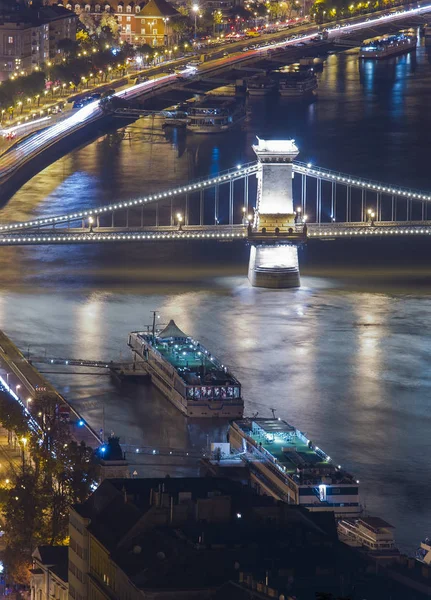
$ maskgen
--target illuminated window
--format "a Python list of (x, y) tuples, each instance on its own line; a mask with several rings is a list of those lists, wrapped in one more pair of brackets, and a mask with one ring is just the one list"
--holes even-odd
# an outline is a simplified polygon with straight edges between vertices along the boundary
[(127, 6), (126, 8), (126, 12), (130, 13), (131, 11), (131, 6)]
[(153, 29), (153, 35), (157, 35), (158, 34), (158, 30), (157, 29)]
[(138, 13), (140, 12), (140, 7), (138, 6), (135, 7), (135, 12)]
[(13, 44), (14, 43), (14, 39), (13, 36), (8, 36), (8, 42), (9, 44)]
[(121, 13), (123, 9), (123, 7), (122, 6), (118, 6), (118, 12)]

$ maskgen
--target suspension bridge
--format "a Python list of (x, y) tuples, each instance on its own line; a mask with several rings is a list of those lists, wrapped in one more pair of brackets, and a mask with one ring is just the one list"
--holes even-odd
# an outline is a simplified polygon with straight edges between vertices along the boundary
[[(297, 161), (298, 149), (292, 140), (259, 141), (253, 148), (257, 157), (257, 161), (235, 167), (211, 177), (201, 179), (131, 200), (52, 215), (26, 221), (0, 224), (0, 245), (27, 245), (164, 242), (213, 240), (223, 242), (244, 240), (251, 245), (251, 255), (261, 254), (258, 271), (266, 265), (266, 274), (288, 262), (297, 272), (296, 245), (315, 239), (335, 239), (343, 237), (431, 235), (431, 193), (366, 179)], [(273, 260), (267, 261), (272, 249)]]

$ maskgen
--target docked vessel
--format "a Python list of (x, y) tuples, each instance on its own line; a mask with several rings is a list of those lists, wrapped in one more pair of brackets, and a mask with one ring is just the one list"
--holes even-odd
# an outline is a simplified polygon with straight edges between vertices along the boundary
[(129, 334), (128, 344), (134, 354), (134, 358), (138, 369), (144, 369), (151, 377), (152, 383), (165, 395), (172, 404), (188, 417), (200, 417), (241, 418), (243, 414), (243, 401), (241, 395), (241, 385), (228, 369), (201, 344), (180, 330), (172, 319), (162, 331), (156, 331), (154, 320), (152, 332), (133, 332)]
[(307, 69), (305, 70), (298, 70), (281, 72), (281, 76), (279, 80), (279, 94), (284, 97), (289, 97), (296, 98), (313, 95), (318, 86), (316, 75), (312, 69)]
[(166, 127), (186, 127), (188, 120), (188, 108), (187, 104), (183, 104), (173, 107), (172, 109), (168, 109), (163, 112), (165, 118), (164, 125)]
[(360, 516), (362, 509), (359, 498), (359, 481), (335, 463), (319, 448), (315, 445), (300, 431), (282, 419), (251, 418), (232, 422), (229, 431), (229, 441), (232, 448), (237, 450), (244, 461), (249, 465), (251, 482), (258, 492), (272, 496), (287, 503), (299, 505), (313, 511), (332, 511), (337, 518)]
[(407, 52), (415, 48), (417, 43), (417, 38), (415, 34), (411, 34), (399, 33), (400, 34), (384, 37), (367, 43), (361, 46), (359, 54), (360, 58), (369, 59), (381, 59), (386, 58)]
[(420, 562), (431, 566), (431, 539), (427, 537), (422, 542), (416, 553), (416, 559)]
[(246, 115), (244, 104), (233, 98), (217, 97), (211, 96), (193, 104), (189, 110), (189, 117), (187, 125), (187, 130), (197, 134), (217, 133), (227, 131), (231, 129), (245, 119)]
[(394, 527), (390, 524), (379, 517), (369, 516), (354, 519), (352, 518), (346, 518), (339, 521), (337, 525), (337, 531), (340, 540), (353, 547), (361, 547), (373, 553), (379, 554), (383, 557), (392, 557), (399, 553), (395, 545), (394, 532)]
[(248, 94), (252, 97), (257, 96), (259, 97), (269, 95), (277, 90), (277, 82), (270, 78), (258, 76), (250, 79), (247, 84), (247, 90)]

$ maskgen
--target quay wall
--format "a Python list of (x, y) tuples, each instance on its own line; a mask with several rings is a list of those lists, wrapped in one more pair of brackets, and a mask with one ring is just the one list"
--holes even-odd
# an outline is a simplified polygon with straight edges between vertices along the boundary
[[(38, 371), (4, 332), (0, 331), (0, 362), (1, 376), (6, 384), (20, 399), (29, 412), (32, 413), (32, 401), (27, 402), (28, 398), (35, 399), (39, 394), (46, 393), (55, 395), (60, 407), (65, 407), (70, 416), (69, 423), (70, 434), (78, 443), (82, 441), (94, 448), (100, 445), (102, 441), (96, 433), (62, 395)], [(77, 424), (83, 420), (83, 426)]]

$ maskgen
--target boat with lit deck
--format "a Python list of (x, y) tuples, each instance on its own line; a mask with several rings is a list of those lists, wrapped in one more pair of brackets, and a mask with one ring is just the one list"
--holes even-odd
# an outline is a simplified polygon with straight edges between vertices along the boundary
[(133, 332), (129, 334), (128, 344), (133, 353), (137, 368), (146, 371), (151, 377), (152, 382), (168, 399), (175, 407), (188, 417), (214, 417), (231, 419), (242, 417), (244, 405), (241, 395), (241, 384), (217, 358), (200, 343), (180, 330), (172, 319), (162, 331), (156, 330), (154, 318), (152, 331), (144, 332)]
[(359, 498), (359, 481), (337, 464), (298, 429), (281, 419), (250, 418), (232, 422), (229, 431), (229, 440), (232, 449), (236, 449), (249, 468), (251, 481), (258, 492), (272, 496), (287, 503), (299, 505), (313, 511), (330, 511), (338, 518), (360, 516), (362, 509)]
[(417, 42), (417, 36), (413, 33), (398, 33), (400, 34), (384, 37), (367, 43), (361, 46), (359, 54), (360, 58), (367, 59), (382, 59), (408, 52), (416, 48)]

